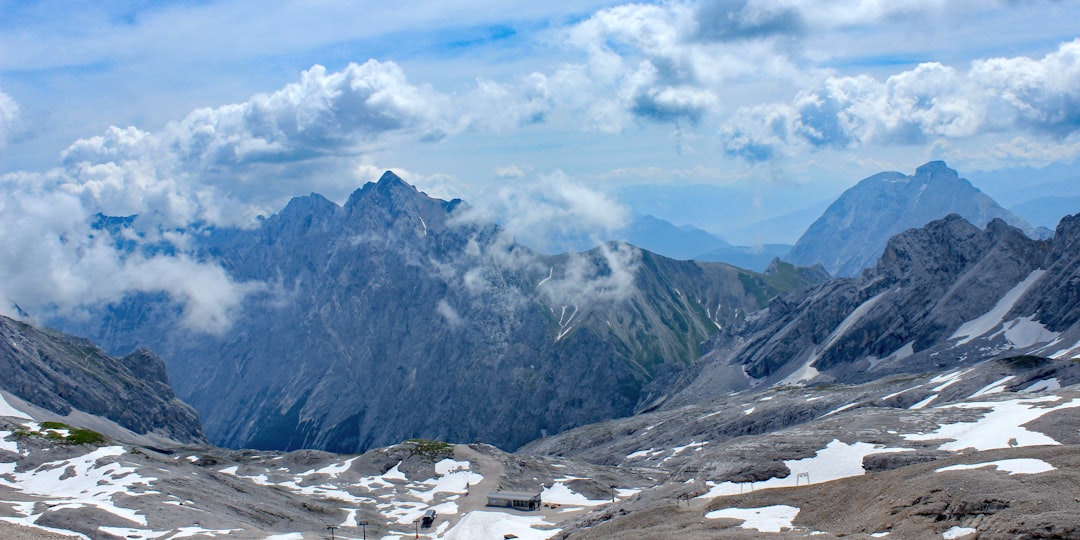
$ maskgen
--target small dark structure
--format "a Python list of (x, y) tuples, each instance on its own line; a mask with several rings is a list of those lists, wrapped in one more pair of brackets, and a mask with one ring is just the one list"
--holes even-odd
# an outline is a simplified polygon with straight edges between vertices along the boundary
[(421, 519), (421, 528), (430, 528), (435, 520), (437, 516), (436, 511), (429, 509), (423, 515)]
[(538, 510), (541, 506), (541, 495), (540, 491), (532, 492), (497, 491), (490, 493), (487, 497), (487, 506), (492, 507), (503, 507), (520, 509), (525, 510)]

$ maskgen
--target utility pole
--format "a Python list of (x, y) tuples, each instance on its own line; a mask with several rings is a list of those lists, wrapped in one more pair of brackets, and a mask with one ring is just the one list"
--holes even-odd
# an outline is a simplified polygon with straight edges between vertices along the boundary
[(362, 527), (363, 539), (364, 540), (366, 540), (366, 527), (368, 523), (366, 522), (361, 522), (357, 524)]
[(327, 526), (326, 528), (330, 531), (331, 535), (331, 540), (335, 540), (334, 530), (339, 527), (333, 526)]

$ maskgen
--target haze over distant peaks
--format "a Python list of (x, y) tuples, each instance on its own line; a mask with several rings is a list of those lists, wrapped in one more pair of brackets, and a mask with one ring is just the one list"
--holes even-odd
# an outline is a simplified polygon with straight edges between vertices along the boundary
[(957, 214), (978, 227), (983, 227), (996, 217), (1034, 237), (1046, 237), (1050, 231), (1034, 228), (1022, 218), (998, 205), (994, 200), (974, 187), (942, 161), (933, 161), (920, 166), (911, 177), (898, 172), (884, 172), (868, 177), (843, 193), (806, 231), (787, 255), (787, 260), (799, 265), (821, 264), (834, 276), (854, 276), (875, 264), (890, 237), (911, 228), (916, 228), (951, 214)]

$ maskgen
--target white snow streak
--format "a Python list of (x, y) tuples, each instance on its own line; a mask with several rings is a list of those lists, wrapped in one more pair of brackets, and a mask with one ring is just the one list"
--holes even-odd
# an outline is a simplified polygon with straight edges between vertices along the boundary
[(1004, 317), (1029, 288), (1044, 274), (1046, 270), (1038, 269), (1033, 272), (1004, 295), (992, 309), (978, 318), (966, 322), (957, 329), (949, 339), (961, 339), (956, 345), (964, 345), (977, 337), (981, 336), (998, 327), (1003, 321)]

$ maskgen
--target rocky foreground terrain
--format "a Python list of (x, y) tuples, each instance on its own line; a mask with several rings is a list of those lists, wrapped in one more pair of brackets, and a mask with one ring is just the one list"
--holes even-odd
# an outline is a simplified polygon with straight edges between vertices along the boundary
[[(228, 450), (204, 445), (148, 446), (111, 438), (87, 442), (73, 441), (74, 429), (47, 422), (56, 417), (7, 393), (0, 409), (0, 521), (26, 532), (88, 538), (238, 538), (307, 539), (334, 538), (492, 538), (615, 538), (627, 533), (646, 538), (872, 537), (915, 538), (1059, 538), (1080, 535), (1080, 413), (1080, 366), (1075, 361), (1022, 357), (990, 361), (942, 373), (900, 376), (858, 385), (783, 386), (734, 394), (716, 401), (596, 424), (534, 442), (511, 455), (484, 444), (460, 445), (415, 440), (353, 456), (305, 450), (290, 453)], [(528, 512), (484, 507), (487, 492), (498, 490), (542, 490), (543, 510)], [(439, 514), (431, 529), (421, 530), (415, 520), (430, 508)]]

